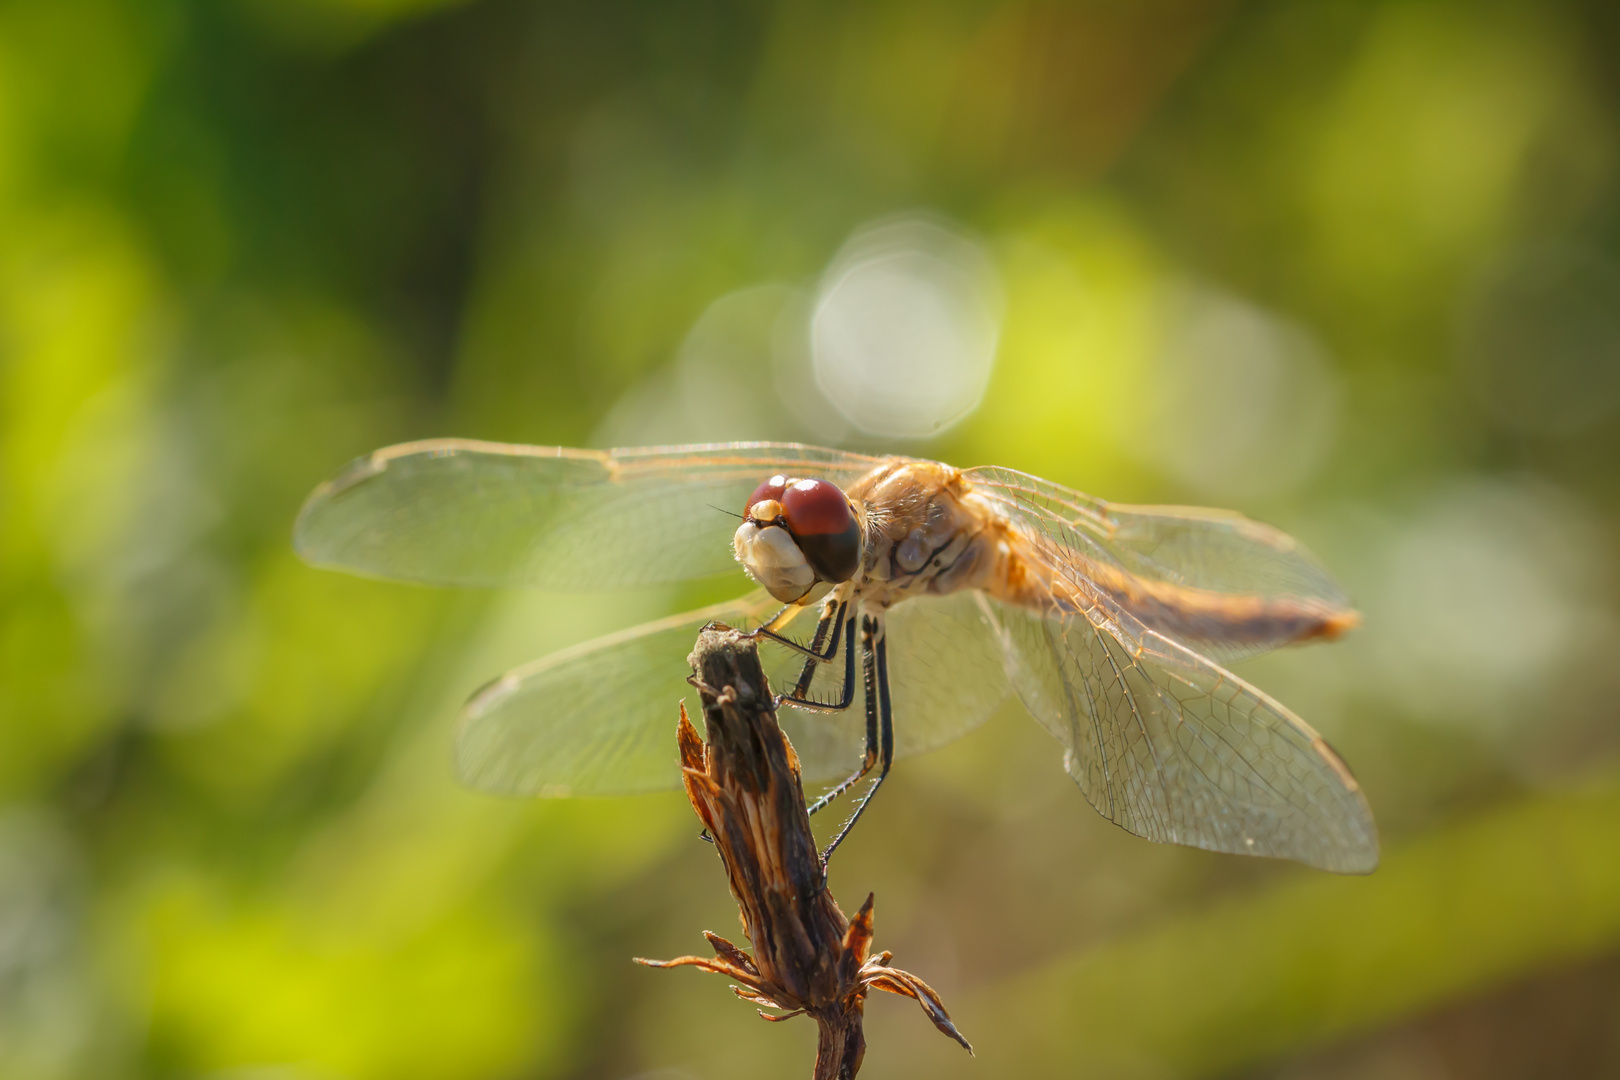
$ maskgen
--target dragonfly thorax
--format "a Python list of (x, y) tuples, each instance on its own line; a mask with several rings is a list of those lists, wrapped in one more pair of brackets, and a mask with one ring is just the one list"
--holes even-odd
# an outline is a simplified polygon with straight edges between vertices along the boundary
[(936, 463), (895, 457), (850, 487), (850, 497), (864, 508), (867, 527), (864, 567), (856, 592), (865, 606), (882, 611), (908, 598), (923, 595), (945, 595), (976, 587), (996, 592), (992, 578), (998, 565), (996, 542), (1006, 523), (999, 515), (973, 498), (959, 471)]

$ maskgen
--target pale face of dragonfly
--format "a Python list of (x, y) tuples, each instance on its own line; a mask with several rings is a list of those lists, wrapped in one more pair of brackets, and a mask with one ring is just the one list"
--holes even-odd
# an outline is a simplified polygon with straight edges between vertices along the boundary
[[(356, 462), (310, 497), (296, 525), (296, 546), (309, 562), (376, 576), (438, 584), (584, 590), (648, 585), (745, 570), (764, 588), (739, 600), (649, 624), (543, 658), (492, 681), (467, 703), (458, 736), (457, 765), (468, 783), (495, 791), (557, 796), (621, 794), (679, 786), (671, 710), (688, 689), (686, 658), (699, 627), (714, 620), (757, 627), (769, 677), (787, 705), (780, 714), (808, 781), (846, 777), (835, 794), (869, 772), (967, 733), (1013, 696), (1062, 744), (1064, 767), (1097, 811), (1137, 836), (1222, 851), (1290, 858), (1339, 872), (1368, 872), (1377, 864), (1377, 832), (1359, 787), (1337, 754), (1298, 717), (1221, 665), (1300, 640), (1336, 637), (1358, 621), (1336, 583), (1311, 555), (1286, 535), (1229, 511), (1113, 505), (1026, 474), (778, 443), (590, 451), (443, 440), (386, 448)], [(808, 612), (815, 628), (796, 640), (788, 631)], [(741, 507), (741, 526), (716, 507)]]
[(793, 479), (779, 474), (759, 484), (744, 507), (744, 520), (733, 536), (734, 553), (747, 572), (776, 599), (789, 604), (807, 604), (825, 595), (831, 586), (849, 581), (861, 565), (862, 531), (855, 509), (838, 486), (822, 479)]

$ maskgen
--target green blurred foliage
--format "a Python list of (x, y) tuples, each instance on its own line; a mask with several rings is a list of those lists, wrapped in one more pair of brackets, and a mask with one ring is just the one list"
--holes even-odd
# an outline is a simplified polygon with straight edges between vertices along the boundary
[[(1620, 471), (1619, 19), (1599, 2), (1151, 3), (534, 3), (515, 0), (0, 0), (0, 1077), (462, 1078), (776, 1075), (809, 1069), (810, 1029), (761, 1025), (716, 984), (631, 967), (629, 956), (692, 952), (700, 929), (736, 927), (719, 872), (678, 795), (596, 802), (508, 803), (461, 790), (450, 779), (449, 731), (459, 700), (498, 671), (556, 648), (741, 589), (741, 581), (609, 597), (455, 595), (318, 573), (295, 561), (288, 532), (302, 496), (351, 457), (392, 441), (443, 434), (573, 445), (766, 436), (881, 441), (817, 428), (763, 375), (845, 237), (884, 215), (925, 209), (983, 247), (1005, 299), (995, 371), (978, 412), (913, 453), (1021, 468), (1122, 501), (1222, 502), (1290, 528), (1340, 572), (1368, 618), (1352, 641), (1254, 661), (1244, 671), (1327, 733), (1357, 769), (1384, 830), (1386, 866), (1365, 881), (1142, 843), (1098, 820), (1062, 774), (1053, 744), (1014, 707), (957, 745), (903, 765), (833, 868), (835, 892), (877, 891), (879, 942), (940, 989), (980, 1054), (971, 1062), (900, 1004), (873, 1003), (866, 1076), (1410, 1076), (1611, 1075), (1620, 1070), (1620, 715)], [(1502, 1005), (1530, 979), (1549, 1010)]]

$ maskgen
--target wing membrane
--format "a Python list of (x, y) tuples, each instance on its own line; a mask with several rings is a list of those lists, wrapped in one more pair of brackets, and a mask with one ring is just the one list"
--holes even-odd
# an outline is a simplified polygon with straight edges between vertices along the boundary
[(1100, 594), (1084, 610), (1043, 615), (998, 604), (1011, 678), (1026, 707), (1065, 747), (1064, 767), (1097, 811), (1131, 833), (1156, 841), (1184, 844), (1217, 851), (1289, 858), (1336, 872), (1365, 873), (1376, 867), (1378, 856), (1376, 829), (1364, 798), (1346, 766), (1320, 736), (1280, 704), (1206, 658), (1144, 625)]
[(595, 451), (454, 440), (434, 440), (385, 448), (355, 462), (309, 497), (295, 527), (295, 547), (308, 562), (375, 576), (434, 584), (485, 587), (520, 585), (566, 590), (638, 586), (720, 574), (734, 567), (729, 538), (746, 497), (760, 481), (777, 472), (825, 478), (845, 487), (878, 464), (878, 458), (796, 444), (758, 443)]
[[(549, 656), (507, 674), (476, 693), (464, 710), (456, 747), (458, 772), (469, 785), (506, 794), (569, 795), (618, 795), (679, 787), (680, 777), (675, 740), (676, 701), (692, 695), (687, 659), (700, 627), (713, 620), (742, 628), (757, 625), (780, 606), (760, 589), (747, 597), (646, 625)], [(986, 720), (1011, 693), (987, 606), (975, 594), (903, 604), (889, 615), (891, 685), (899, 756), (915, 755), (965, 733)], [(783, 708), (778, 719), (798, 752), (805, 781), (841, 779), (855, 768), (863, 752), (864, 722), (860, 691), (848, 712), (833, 714)], [(791, 687), (802, 668), (802, 656), (766, 643), (760, 655), (773, 690)], [(831, 700), (841, 688), (842, 663), (822, 665), (811, 692)], [(792, 629), (809, 636), (811, 611), (797, 617)]]
[(1234, 512), (1202, 508), (1115, 505), (1032, 476), (1001, 468), (968, 469), (967, 479), (1011, 517), (1044, 560), (1068, 578), (1087, 580), (1146, 625), (1224, 663), (1247, 658), (1295, 641), (1336, 636), (1359, 622), (1343, 591), (1314, 555), (1287, 534)]
[(555, 796), (628, 794), (679, 787), (680, 775), (675, 737), (678, 701), (695, 693), (685, 679), (691, 670), (686, 661), (701, 627), (714, 620), (740, 627), (758, 624), (779, 606), (761, 589), (748, 597), (651, 623), (559, 652), (512, 671), (479, 690), (465, 705), (457, 735), (456, 758), (458, 773), (471, 786), (501, 793)]
[[(916, 756), (962, 736), (983, 724), (1012, 693), (1002, 659), (1002, 647), (987, 600), (976, 592), (964, 592), (942, 597), (915, 597), (893, 607), (886, 615), (887, 650), (896, 758)], [(798, 751), (806, 780), (841, 780), (858, 765), (864, 748), (865, 710), (864, 685), (857, 674), (855, 701), (846, 713), (828, 715), (785, 709), (780, 719)], [(824, 700), (836, 699), (841, 689), (842, 664), (823, 665), (812, 687), (812, 695)], [(767, 671), (778, 690), (790, 684), (799, 667), (775, 674)]]

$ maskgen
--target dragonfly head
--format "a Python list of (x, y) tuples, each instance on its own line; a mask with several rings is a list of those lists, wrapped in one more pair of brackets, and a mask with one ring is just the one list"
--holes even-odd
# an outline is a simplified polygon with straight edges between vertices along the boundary
[(860, 566), (862, 539), (859, 523), (847, 497), (836, 485), (821, 479), (794, 480), (778, 474), (760, 485), (745, 505), (744, 521), (734, 535), (734, 552), (752, 578), (783, 603), (809, 602), (823, 585), (848, 581)]

